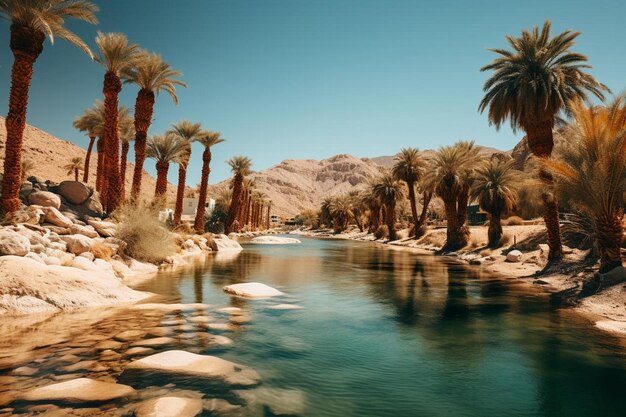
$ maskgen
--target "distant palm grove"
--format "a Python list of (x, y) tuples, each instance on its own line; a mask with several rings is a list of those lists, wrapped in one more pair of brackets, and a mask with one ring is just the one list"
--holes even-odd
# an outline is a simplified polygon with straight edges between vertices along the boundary
[[(566, 212), (580, 224), (590, 224), (586, 232), (593, 241), (592, 255), (600, 259), (600, 273), (622, 265), (624, 194), (626, 190), (626, 98), (617, 95), (610, 104), (604, 101), (610, 90), (590, 75), (587, 57), (573, 50), (579, 32), (568, 31), (553, 35), (549, 20), (543, 26), (525, 30), (518, 36), (507, 36), (508, 49), (491, 49), (497, 56), (481, 70), (489, 74), (478, 109), (496, 129), (509, 122), (514, 131), (523, 131), (531, 160), (522, 170), (507, 154), (488, 155), (473, 141), (459, 141), (427, 155), (410, 146), (397, 153), (393, 167), (364, 188), (342, 195), (328, 196), (318, 211), (301, 214), (310, 225), (331, 227), (338, 234), (352, 225), (391, 241), (398, 239), (398, 224), (409, 223), (409, 234), (403, 238), (422, 238), (434, 220), (445, 220), (446, 238), (441, 251), (454, 252), (469, 245), (468, 207), (476, 203), (488, 216), (488, 244), (492, 249), (503, 245), (502, 220), (514, 213), (523, 217), (542, 216), (545, 223), (551, 265), (563, 257), (562, 213)], [(120, 33), (96, 33), (94, 51), (64, 25), (67, 19), (77, 19), (96, 25), (98, 7), (89, 1), (67, 0), (0, 0), (0, 12), (10, 20), (10, 47), (14, 56), (8, 114), (6, 118), (7, 140), (3, 170), (1, 208), (7, 217), (20, 210), (19, 189), (24, 178), (22, 148), (30, 86), (36, 61), (44, 49), (45, 38), (67, 40), (103, 68), (102, 97), (94, 97), (95, 104), (76, 118), (73, 125), (89, 138), (86, 159), (71, 159), (65, 168), (71, 178), (87, 182), (93, 174), (102, 206), (108, 214), (139, 199), (142, 191), (142, 175), (146, 159), (155, 160), (157, 177), (153, 204), (162, 204), (167, 191), (167, 175), (172, 164), (177, 168), (178, 180), (171, 227), (180, 226), (192, 142), (203, 145), (201, 182), (198, 188), (198, 208), (193, 226), (197, 233), (224, 229), (226, 233), (269, 228), (272, 202), (256, 190), (250, 177), (251, 159), (240, 155), (227, 160), (233, 175), (230, 189), (216, 197), (217, 206), (210, 218), (205, 211), (213, 147), (223, 141), (222, 135), (189, 120), (175, 121), (167, 131), (157, 134), (150, 132), (156, 98), (164, 92), (178, 105), (176, 88), (187, 88), (180, 73), (154, 52), (146, 51)], [(118, 102), (123, 87), (137, 89), (134, 111)], [(131, 141), (134, 147), (134, 172), (125, 172)], [(94, 146), (97, 154), (97, 171), (91, 170)], [(130, 191), (124, 187), (127, 174), (133, 176)]]

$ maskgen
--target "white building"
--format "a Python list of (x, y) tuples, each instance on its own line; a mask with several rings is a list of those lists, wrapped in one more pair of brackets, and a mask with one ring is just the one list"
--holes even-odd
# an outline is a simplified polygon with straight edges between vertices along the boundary
[[(183, 199), (182, 220), (194, 220), (196, 215), (197, 208), (199, 200), (197, 197), (187, 197)], [(215, 207), (215, 200), (210, 198), (209, 198), (205, 204), (205, 213), (209, 215), (211, 214)]]

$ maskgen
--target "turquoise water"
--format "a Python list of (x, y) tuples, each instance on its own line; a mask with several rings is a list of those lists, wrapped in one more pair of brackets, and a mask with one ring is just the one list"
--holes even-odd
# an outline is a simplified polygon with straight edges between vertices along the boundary
[[(315, 416), (607, 416), (626, 415), (626, 356), (619, 340), (595, 330), (588, 322), (572, 313), (551, 306), (546, 296), (512, 280), (505, 280), (437, 257), (417, 255), (367, 243), (304, 239), (302, 244), (285, 246), (247, 245), (241, 254), (217, 254), (202, 266), (180, 273), (163, 274), (142, 288), (184, 303), (201, 302), (222, 306), (231, 305), (245, 309), (252, 320), (226, 335), (234, 340), (234, 345), (218, 355), (255, 368), (263, 377), (263, 389), (292, 414)], [(222, 292), (223, 285), (253, 281), (262, 282), (282, 290), (287, 296), (270, 300), (247, 300), (229, 297)], [(294, 303), (304, 309), (279, 311), (267, 308), (276, 303)]]

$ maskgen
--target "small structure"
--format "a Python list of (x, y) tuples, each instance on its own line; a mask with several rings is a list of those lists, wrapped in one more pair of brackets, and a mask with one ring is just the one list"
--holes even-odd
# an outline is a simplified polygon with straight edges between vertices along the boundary
[(280, 224), (281, 221), (280, 216), (276, 215), (277, 214), (272, 214), (270, 217), (270, 222), (272, 226), (276, 226)]
[[(198, 197), (186, 197), (183, 199), (182, 220), (194, 220), (196, 213), (199, 200)], [(215, 207), (215, 200), (210, 198), (209, 198), (205, 204), (205, 213), (209, 215), (211, 214)]]
[(487, 213), (481, 210), (479, 204), (476, 204), (467, 206), (467, 211), (468, 223), (474, 226), (479, 225), (483, 225), (488, 220)]

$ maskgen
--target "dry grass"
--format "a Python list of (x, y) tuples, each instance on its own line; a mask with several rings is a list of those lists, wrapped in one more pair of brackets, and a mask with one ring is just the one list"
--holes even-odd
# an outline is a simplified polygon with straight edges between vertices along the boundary
[(385, 225), (381, 225), (383, 226), (379, 226), (377, 230), (374, 233), (374, 237), (375, 235), (376, 239), (382, 239), (388, 237), (389, 233), (388, 232), (388, 227)]
[(139, 260), (154, 263), (160, 263), (175, 252), (174, 244), (171, 233), (166, 229), (165, 225), (158, 220), (158, 207), (156, 206), (143, 203), (132, 204), (128, 203), (115, 212), (114, 217), (119, 223), (117, 237), (127, 243), (126, 254)]
[(108, 245), (104, 243), (98, 242), (92, 245), (90, 252), (97, 258), (105, 260), (111, 260), (114, 254), (114, 250)]

